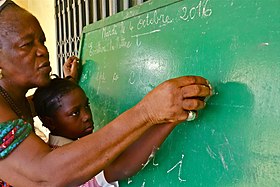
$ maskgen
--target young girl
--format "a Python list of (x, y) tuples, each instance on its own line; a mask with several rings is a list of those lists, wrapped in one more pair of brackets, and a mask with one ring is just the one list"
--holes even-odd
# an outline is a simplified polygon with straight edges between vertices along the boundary
[[(89, 101), (86, 95), (79, 85), (68, 79), (55, 78), (51, 80), (49, 86), (37, 89), (33, 97), (34, 105), (37, 114), (45, 127), (46, 127), (50, 130), (49, 141), (49, 145), (54, 149), (64, 145), (68, 144), (93, 132), (93, 123), (91, 111), (89, 104)], [(118, 182), (108, 183), (104, 177), (104, 173), (102, 171), (92, 179), (81, 186), (89, 186), (93, 187), (104, 186), (118, 186)]]

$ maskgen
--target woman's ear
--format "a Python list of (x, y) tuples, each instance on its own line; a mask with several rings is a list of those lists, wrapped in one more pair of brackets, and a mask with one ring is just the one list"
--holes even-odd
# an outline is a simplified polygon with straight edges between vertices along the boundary
[(39, 117), (41, 121), (43, 124), (42, 125), (48, 128), (51, 132), (55, 130), (56, 126), (55, 127), (55, 123), (54, 123), (52, 118), (47, 116), (43, 116), (45, 117)]

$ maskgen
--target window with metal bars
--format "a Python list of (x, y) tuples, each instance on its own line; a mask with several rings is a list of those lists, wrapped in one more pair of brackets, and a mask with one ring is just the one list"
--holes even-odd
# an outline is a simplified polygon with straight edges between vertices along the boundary
[(57, 49), (57, 54), (59, 73), (60, 76), (64, 76), (63, 75), (62, 67), (67, 58), (73, 55), (78, 55), (79, 44), (82, 31), (83, 27), (90, 24), (124, 10), (147, 1), (149, 0), (55, 0), (55, 13), (56, 27)]

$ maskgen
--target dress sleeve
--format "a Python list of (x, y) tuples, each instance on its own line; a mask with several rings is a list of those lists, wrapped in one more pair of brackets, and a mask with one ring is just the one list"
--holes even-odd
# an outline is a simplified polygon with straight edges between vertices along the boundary
[(30, 134), (32, 130), (32, 125), (27, 122), (26, 122), (22, 119), (17, 119), (15, 120), (9, 121), (1, 123), (0, 124), (0, 159), (4, 159)]
[(112, 182), (113, 183), (108, 183), (105, 178), (104, 173), (102, 170), (99, 174), (98, 174), (93, 178), (87, 182), (79, 186), (80, 187), (119, 187), (118, 181)]
[(104, 175), (104, 171), (101, 171), (100, 173), (95, 176), (95, 178), (98, 184), (103, 187), (119, 187), (119, 185), (118, 181), (117, 181), (110, 183), (107, 182)]

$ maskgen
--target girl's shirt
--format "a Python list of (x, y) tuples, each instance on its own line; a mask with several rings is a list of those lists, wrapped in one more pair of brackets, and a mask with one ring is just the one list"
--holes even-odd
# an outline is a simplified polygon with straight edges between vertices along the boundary
[[(104, 173), (102, 170), (99, 174), (98, 174), (93, 178), (87, 182), (82, 185), (78, 186), (81, 187), (119, 187), (118, 181), (112, 182), (113, 183), (108, 183), (105, 178)], [(73, 142), (73, 140), (68, 139), (64, 137), (59, 136), (55, 136), (50, 134), (49, 139), (49, 140), (48, 144), (54, 149), (55, 149), (69, 143)]]

